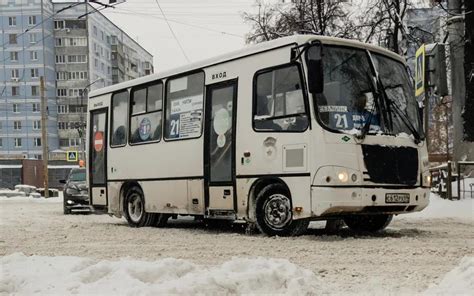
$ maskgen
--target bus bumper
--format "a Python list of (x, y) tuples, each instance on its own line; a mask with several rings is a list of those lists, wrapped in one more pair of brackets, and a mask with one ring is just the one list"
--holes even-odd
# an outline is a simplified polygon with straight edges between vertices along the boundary
[[(429, 188), (418, 187), (409, 189), (403, 188), (392, 189), (386, 188), (350, 187), (346, 188), (342, 187), (327, 187), (311, 186), (312, 212), (314, 216), (339, 216), (350, 214), (379, 214), (383, 213), (394, 214), (406, 213), (420, 211), (426, 207), (429, 203)], [(386, 202), (386, 194), (409, 194), (409, 202), (400, 203)]]

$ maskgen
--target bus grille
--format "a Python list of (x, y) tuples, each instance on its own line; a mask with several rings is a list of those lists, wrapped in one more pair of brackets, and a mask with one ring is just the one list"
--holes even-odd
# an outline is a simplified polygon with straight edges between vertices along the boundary
[(418, 154), (417, 149), (409, 147), (396, 147), (372, 145), (362, 145), (362, 150), (364, 158), (364, 162), (371, 182), (375, 183), (390, 184), (395, 184), (414, 185), (417, 183), (418, 169)]

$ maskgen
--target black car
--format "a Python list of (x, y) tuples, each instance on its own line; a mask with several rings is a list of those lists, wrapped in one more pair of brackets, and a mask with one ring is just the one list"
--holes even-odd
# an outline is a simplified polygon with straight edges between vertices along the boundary
[(86, 172), (85, 168), (73, 168), (69, 174), (67, 180), (61, 180), (61, 183), (65, 183), (63, 191), (64, 202), (63, 203), (64, 214), (71, 214), (71, 211), (76, 209), (85, 210), (90, 209), (89, 202), (88, 190), (86, 180)]

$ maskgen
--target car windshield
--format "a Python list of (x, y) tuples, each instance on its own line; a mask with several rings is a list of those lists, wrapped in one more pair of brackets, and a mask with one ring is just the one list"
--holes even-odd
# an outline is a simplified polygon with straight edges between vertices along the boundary
[(82, 171), (72, 171), (69, 177), (69, 180), (72, 181), (77, 181), (77, 182), (81, 181), (85, 181), (86, 179), (86, 172), (81, 170)]
[(371, 80), (373, 77), (368, 56), (366, 51), (352, 48), (328, 46), (324, 50), (323, 62), (324, 80), (324, 92), (315, 96), (318, 114), (323, 124), (334, 130), (351, 131), (355, 133), (361, 130), (370, 117), (369, 132), (376, 132), (380, 130), (380, 117), (376, 107), (376, 103), (374, 99), (373, 84)]
[(377, 83), (371, 64), (370, 58), (366, 50), (346, 47), (332, 46), (325, 46), (323, 58), (324, 92), (314, 96), (316, 103), (318, 116), (322, 124), (332, 130), (336, 130), (354, 134), (358, 134), (366, 127), (369, 134), (381, 133), (388, 134), (396, 134), (405, 133), (409, 135), (420, 131), (420, 124), (416, 102), (409, 80), (407, 72), (403, 64), (380, 54), (372, 54), (375, 68), (379, 74), (380, 83)]

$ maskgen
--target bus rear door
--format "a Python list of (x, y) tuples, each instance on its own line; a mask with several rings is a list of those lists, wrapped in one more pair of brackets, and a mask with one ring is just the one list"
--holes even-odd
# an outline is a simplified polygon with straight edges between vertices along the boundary
[(90, 130), (89, 134), (90, 138), (89, 153), (89, 182), (90, 204), (97, 209), (106, 209), (107, 205), (107, 146), (107, 116), (108, 108), (104, 108), (91, 111)]

